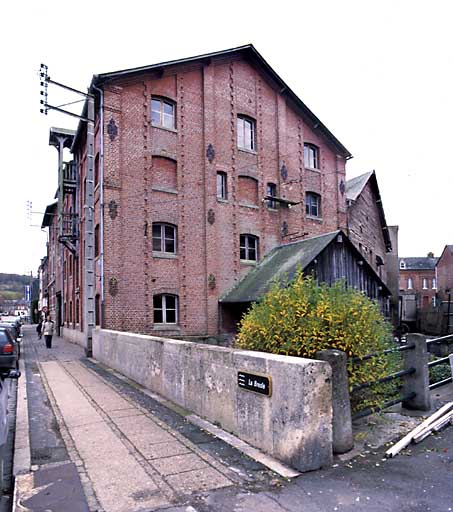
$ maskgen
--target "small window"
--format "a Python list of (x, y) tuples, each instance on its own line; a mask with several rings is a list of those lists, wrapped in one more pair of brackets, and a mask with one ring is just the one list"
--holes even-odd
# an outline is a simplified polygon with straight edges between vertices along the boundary
[(158, 98), (153, 98), (151, 101), (151, 121), (153, 125), (171, 129), (175, 129), (176, 125), (175, 118), (175, 104), (171, 101)]
[(253, 235), (245, 234), (240, 234), (240, 259), (244, 261), (258, 261), (258, 252), (259, 246), (258, 241), (258, 237)]
[(95, 188), (99, 183), (100, 177), (100, 157), (99, 153), (97, 153), (95, 158), (94, 165), (94, 184)]
[(405, 261), (401, 260), (400, 263), (400, 269), (405, 269), (406, 267)]
[(437, 289), (437, 282), (436, 278), (433, 278), (432, 281), (432, 289)]
[(432, 306), (434, 307), (438, 306), (437, 305), (436, 297), (434, 295), (431, 299), (432, 303)]
[[(277, 189), (276, 184), (272, 183), (267, 183), (267, 191), (266, 189), (267, 194), (265, 195), (272, 197), (277, 197)], [(272, 209), (276, 209), (277, 207), (277, 201), (268, 198), (267, 203), (268, 208)]]
[(155, 324), (177, 324), (178, 318), (178, 299), (177, 295), (163, 294), (153, 296), (153, 306), (154, 314), (153, 316)]
[(319, 148), (312, 144), (304, 144), (304, 167), (314, 169), (319, 169)]
[(96, 259), (100, 254), (100, 227), (98, 223), (95, 227), (94, 234), (94, 255)]
[(152, 229), (153, 247), (153, 251), (172, 254), (176, 254), (176, 227), (172, 225), (168, 224), (160, 223), (153, 223)]
[(427, 278), (423, 278), (422, 285), (423, 289), (428, 289), (428, 280)]
[(318, 194), (310, 192), (306, 192), (306, 215), (313, 217), (321, 217), (321, 198)]
[(98, 294), (96, 294), (95, 299), (95, 324), (96, 326), (100, 326), (101, 322), (101, 304), (100, 295)]
[(238, 148), (253, 151), (256, 149), (255, 136), (255, 121), (249, 118), (243, 117), (237, 117), (237, 142)]
[(413, 289), (413, 282), (412, 278), (408, 278), (407, 283), (407, 289)]
[(217, 198), (226, 200), (227, 198), (227, 174), (224, 172), (217, 172)]

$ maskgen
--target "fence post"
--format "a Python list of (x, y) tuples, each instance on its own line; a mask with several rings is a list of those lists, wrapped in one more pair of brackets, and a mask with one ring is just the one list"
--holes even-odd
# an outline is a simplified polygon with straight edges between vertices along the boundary
[(332, 370), (332, 402), (333, 416), (332, 421), (333, 443), (333, 453), (344, 453), (352, 449), (354, 445), (352, 430), (351, 409), (349, 391), (349, 384), (347, 370), (347, 354), (339, 350), (329, 349), (319, 351), (315, 354), (316, 359), (328, 362)]
[(414, 349), (407, 350), (402, 352), (403, 356), (404, 364), (405, 369), (415, 368), (416, 372), (404, 376), (403, 381), (403, 394), (407, 395), (412, 392), (415, 392), (415, 397), (408, 400), (403, 401), (402, 406), (409, 409), (428, 410), (431, 408), (431, 399), (429, 387), (429, 379), (428, 354), (425, 335), (417, 334), (407, 334), (407, 346), (414, 345)]

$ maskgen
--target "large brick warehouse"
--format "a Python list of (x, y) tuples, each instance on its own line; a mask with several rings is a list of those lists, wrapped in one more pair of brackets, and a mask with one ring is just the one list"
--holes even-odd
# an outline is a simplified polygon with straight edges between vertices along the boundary
[[(95, 303), (96, 323), (108, 329), (174, 336), (220, 336), (226, 331), (220, 300), (267, 254), (277, 246), (348, 228), (345, 168), (350, 153), (290, 89), (251, 45), (227, 51), (94, 76), (89, 90), (95, 95), (94, 198)], [(58, 262), (55, 278), (62, 297), (53, 301), (55, 315), (67, 334), (76, 338), (83, 330), (83, 261), (87, 153), (86, 124), (81, 122), (77, 131), (51, 129), (51, 145), (71, 147), (74, 164), (66, 166), (60, 161), (60, 181), (63, 215), (74, 231)], [(64, 182), (73, 179), (74, 190)], [(52, 219), (48, 216), (45, 225), (51, 227)]]

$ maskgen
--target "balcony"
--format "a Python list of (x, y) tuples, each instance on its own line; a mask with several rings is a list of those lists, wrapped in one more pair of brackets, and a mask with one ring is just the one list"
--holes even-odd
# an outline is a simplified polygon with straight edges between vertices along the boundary
[(75, 193), (76, 189), (77, 181), (77, 177), (76, 166), (74, 162), (64, 162), (62, 166), (63, 191), (65, 193)]
[(78, 230), (78, 215), (71, 213), (63, 213), (61, 217), (61, 222), (59, 228), (59, 235), (58, 240), (63, 243), (68, 242), (75, 242), (78, 238), (79, 235)]

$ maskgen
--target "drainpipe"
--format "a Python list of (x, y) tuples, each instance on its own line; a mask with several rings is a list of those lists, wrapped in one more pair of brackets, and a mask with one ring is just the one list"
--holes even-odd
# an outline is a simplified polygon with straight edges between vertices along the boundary
[(104, 95), (103, 90), (92, 84), (93, 89), (99, 92), (100, 96), (100, 160), (99, 164), (100, 178), (100, 258), (101, 300), (101, 306), (100, 310), (101, 317), (100, 326), (104, 328)]

